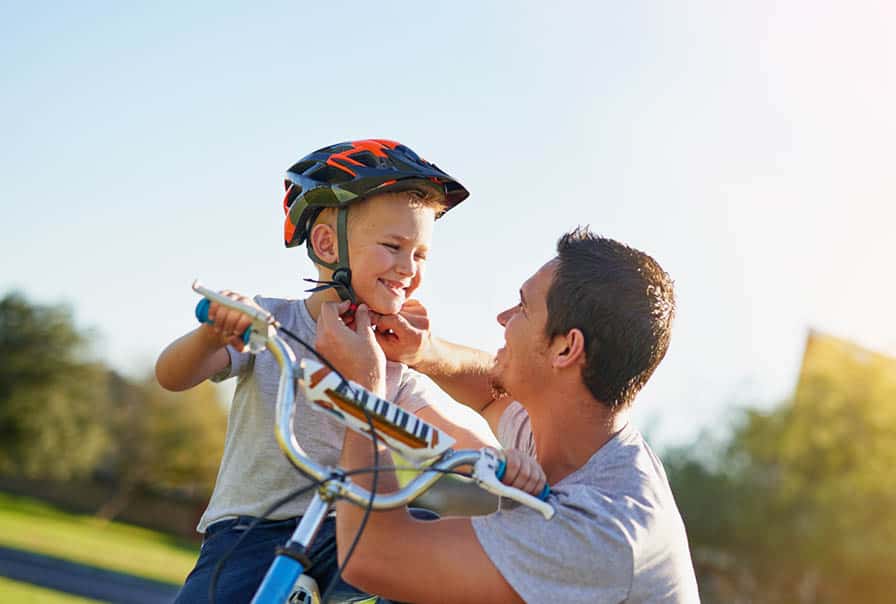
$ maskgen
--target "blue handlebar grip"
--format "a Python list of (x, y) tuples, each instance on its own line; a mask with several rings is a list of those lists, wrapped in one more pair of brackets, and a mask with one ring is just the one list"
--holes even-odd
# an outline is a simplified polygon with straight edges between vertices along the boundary
[[(506, 461), (503, 459), (501, 459), (496, 470), (496, 476), (498, 480), (502, 480), (506, 472)], [(537, 497), (539, 500), (546, 501), (550, 495), (551, 492), (550, 485), (546, 483), (541, 493)]]
[(208, 323), (209, 321), (208, 314), (210, 306), (210, 301), (206, 298), (202, 298), (197, 305), (195, 311), (195, 315), (197, 319), (201, 323)]
[[(209, 320), (208, 314), (210, 306), (210, 302), (207, 298), (203, 298), (198, 303), (195, 310), (195, 316), (200, 323), (212, 323), (214, 322)], [(242, 341), (248, 345), (251, 334), (251, 327), (245, 330), (242, 335)]]

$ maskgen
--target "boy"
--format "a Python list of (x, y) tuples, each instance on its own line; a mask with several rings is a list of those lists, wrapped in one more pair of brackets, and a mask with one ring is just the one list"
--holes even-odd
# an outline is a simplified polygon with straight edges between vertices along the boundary
[[(435, 219), (465, 199), (469, 193), (460, 183), (401, 144), (385, 140), (364, 140), (330, 146), (306, 156), (287, 171), (285, 183), (285, 243), (288, 248), (306, 243), (308, 254), (318, 267), (318, 285), (305, 301), (255, 297), (255, 303), (273, 313), (279, 322), (308, 342), (315, 342), (316, 324), (324, 303), (342, 301), (343, 320), (350, 325), (358, 302), (382, 316), (396, 313), (420, 284)], [(274, 409), (279, 369), (269, 352), (253, 356), (244, 352), (239, 336), (250, 323), (245, 316), (212, 303), (209, 314), (214, 324), (205, 324), (172, 343), (161, 354), (156, 365), (157, 381), (168, 390), (183, 390), (206, 380), (239, 377), (229, 418), (223, 457), (212, 497), (197, 529), (205, 535), (198, 562), (179, 594), (177, 602), (205, 602), (215, 565), (242, 535), (247, 525), (285, 495), (308, 483), (283, 456), (274, 439)], [(309, 493), (276, 509), (257, 526), (230, 556), (217, 582), (216, 596), (220, 602), (249, 601), (273, 560), (275, 546), (283, 544), (294, 530), (313, 493)], [(308, 412), (298, 416), (298, 442), (311, 457), (326, 465), (337, 466), (343, 434), (342, 426), (325, 414)], [(396, 363), (388, 363), (386, 397), (431, 423), (447, 427), (437, 412), (427, 404), (426, 392), (419, 375)], [(472, 433), (447, 426), (459, 448), (477, 448), (486, 443)], [(324, 590), (336, 568), (333, 555), (330, 564), (318, 563), (310, 572)], [(320, 531), (316, 544), (332, 541), (334, 529), (332, 518)], [(297, 359), (311, 354), (294, 344)], [(251, 304), (251, 300), (228, 291), (226, 294)]]

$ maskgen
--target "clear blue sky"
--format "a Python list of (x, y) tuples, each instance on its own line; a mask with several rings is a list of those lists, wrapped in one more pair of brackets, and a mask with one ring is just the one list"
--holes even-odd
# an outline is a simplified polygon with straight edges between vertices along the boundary
[(0, 9), (0, 205), (5, 229), (0, 246), (0, 294), (16, 287), (38, 302), (71, 304), (79, 325), (97, 330), (96, 355), (132, 375), (146, 372), (164, 343), (193, 326), (191, 280), (197, 275), (212, 287), (283, 296), (302, 296), (302, 277), (314, 274), (302, 251), (282, 249), (281, 173), (302, 154), (340, 140), (381, 137), (402, 141), (462, 180), (473, 197), (438, 224), (427, 282), (421, 293), (441, 335), (491, 350), (503, 340), (494, 315), (513, 301), (520, 283), (551, 255), (558, 234), (580, 223), (641, 248), (658, 258), (678, 282), (679, 314), (670, 354), (636, 405), (636, 420), (666, 442), (687, 441), (702, 427), (719, 427), (736, 404), (773, 404), (792, 390), (807, 328), (816, 327), (885, 352), (896, 352), (893, 224), (896, 187), (896, 40), (891, 31), (896, 10), (889, 2), (470, 2), (184, 3), (5, 3)]

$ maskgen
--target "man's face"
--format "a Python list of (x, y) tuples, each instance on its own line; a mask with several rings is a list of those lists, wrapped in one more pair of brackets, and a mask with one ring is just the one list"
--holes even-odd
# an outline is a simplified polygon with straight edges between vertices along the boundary
[(552, 367), (548, 353), (548, 340), (544, 333), (547, 320), (546, 298), (555, 273), (557, 260), (553, 259), (544, 265), (521, 286), (519, 303), (499, 314), (496, 319), (505, 329), (505, 346), (498, 350), (492, 376), (496, 389), (505, 391), (517, 400), (524, 400), (529, 393), (544, 387)]
[(352, 209), (349, 215), (349, 257), (352, 273), (352, 284), (359, 301), (365, 303), (374, 311), (383, 314), (395, 314), (421, 283), (427, 254), (431, 243), (435, 212), (432, 208), (418, 207), (412, 202), (408, 193), (395, 193), (377, 196)]

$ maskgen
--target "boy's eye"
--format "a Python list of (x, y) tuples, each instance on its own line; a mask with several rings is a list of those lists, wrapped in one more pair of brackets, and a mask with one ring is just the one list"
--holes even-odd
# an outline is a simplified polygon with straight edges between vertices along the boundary
[(400, 250), (400, 246), (396, 244), (390, 243), (382, 243), (383, 246), (394, 251)]
[(417, 253), (419, 254), (415, 254), (415, 259), (419, 261), (424, 261), (427, 259), (427, 255), (425, 254)]

